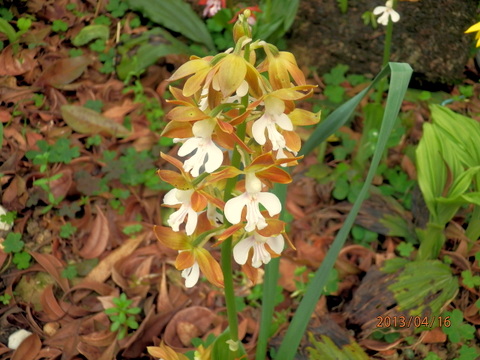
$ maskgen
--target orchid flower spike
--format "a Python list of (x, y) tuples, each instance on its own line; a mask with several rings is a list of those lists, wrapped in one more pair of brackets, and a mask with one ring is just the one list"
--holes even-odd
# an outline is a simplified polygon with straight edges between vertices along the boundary
[(377, 18), (377, 22), (385, 26), (387, 26), (389, 21), (389, 18), (391, 18), (392, 22), (398, 22), (400, 18), (400, 15), (393, 8), (393, 0), (387, 0), (385, 6), (378, 6), (373, 10), (373, 14), (376, 15), (380, 15), (378, 19)]

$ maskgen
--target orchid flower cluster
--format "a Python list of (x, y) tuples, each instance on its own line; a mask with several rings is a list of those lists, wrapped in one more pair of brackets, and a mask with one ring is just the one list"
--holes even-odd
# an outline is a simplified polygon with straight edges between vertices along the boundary
[[(274, 46), (263, 41), (252, 41), (250, 28), (247, 20), (250, 15), (248, 9), (238, 20), (234, 27), (235, 47), (217, 55), (200, 58), (193, 56), (174, 73), (169, 80), (174, 81), (187, 78), (182, 89), (169, 87), (175, 99), (169, 101), (176, 105), (166, 116), (169, 121), (162, 134), (180, 145), (178, 155), (183, 161), (162, 152), (161, 157), (177, 170), (158, 170), (159, 178), (175, 187), (164, 196), (163, 205), (177, 209), (167, 219), (168, 226), (155, 226), (154, 231), (159, 241), (164, 245), (179, 252), (174, 266), (182, 272), (186, 288), (197, 284), (201, 271), (212, 284), (223, 287), (222, 269), (207, 248), (207, 244), (214, 239), (216, 247), (231, 236), (233, 243), (233, 257), (253, 282), (256, 278), (256, 270), (263, 264), (280, 255), (288, 238), (285, 233), (285, 223), (278, 218), (282, 207), (278, 197), (269, 191), (275, 183), (287, 184), (292, 180), (285, 167), (297, 164), (301, 141), (293, 126), (315, 125), (320, 119), (320, 113), (313, 113), (296, 107), (294, 102), (311, 96), (314, 86), (306, 84), (305, 78), (292, 53), (280, 51)], [(265, 59), (256, 65), (259, 52), (264, 51)]]

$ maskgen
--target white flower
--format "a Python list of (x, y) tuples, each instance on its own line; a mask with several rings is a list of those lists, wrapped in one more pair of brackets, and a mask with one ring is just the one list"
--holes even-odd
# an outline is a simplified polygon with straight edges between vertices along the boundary
[(206, 0), (206, 6), (204, 10), (203, 15), (205, 17), (213, 17), (216, 13), (222, 9), (222, 0)]
[(233, 252), (234, 259), (238, 264), (243, 265), (246, 263), (250, 249), (253, 248), (252, 266), (256, 268), (260, 267), (262, 264), (268, 264), (272, 257), (265, 247), (267, 243), (273, 252), (280, 254), (284, 247), (284, 239), (281, 234), (274, 237), (264, 237), (255, 232), (252, 235), (242, 240), (234, 247)]
[(211, 224), (215, 226), (218, 226), (219, 224), (223, 224), (223, 215), (217, 212), (216, 207), (210, 203), (208, 203), (207, 206), (207, 217)]
[(246, 178), (246, 192), (227, 201), (224, 208), (224, 214), (228, 221), (233, 224), (238, 224), (241, 220), (242, 211), (245, 206), (247, 207), (246, 217), (247, 223), (245, 230), (249, 232), (254, 230), (256, 228), (260, 230), (267, 226), (265, 219), (261, 213), (259, 208), (259, 204), (263, 205), (267, 210), (270, 216), (278, 214), (281, 210), (281, 204), (279, 200), (274, 194), (266, 192), (261, 192), (261, 181), (253, 174), (247, 173)]
[[(233, 103), (238, 102), (236, 103), (241, 103), (243, 97), (248, 94), (249, 88), (249, 87), (248, 83), (244, 80), (243, 81), (236, 91), (235, 95), (233, 95), (227, 98), (224, 102), (225, 103)], [(254, 101), (254, 99), (250, 97), (249, 101)]]
[(283, 101), (277, 98), (270, 96), (265, 99), (265, 113), (259, 119), (255, 121), (252, 127), (252, 133), (255, 140), (258, 144), (263, 145), (266, 143), (265, 131), (267, 132), (268, 138), (272, 144), (272, 149), (275, 151), (279, 150), (280, 151), (286, 148), (286, 141), (282, 134), (278, 131), (276, 125), (285, 130), (289, 131), (293, 130), (293, 125), (289, 117), (284, 113), (285, 105)]
[(400, 15), (394, 10), (393, 9), (393, 2), (392, 0), (388, 0), (385, 5), (386, 6), (378, 6), (373, 10), (373, 14), (376, 15), (381, 15), (377, 20), (377, 22), (385, 26), (387, 26), (388, 25), (389, 17), (391, 18), (392, 22), (398, 22), (400, 18)]
[(164, 197), (164, 204), (169, 205), (176, 205), (181, 204), (181, 206), (178, 210), (171, 214), (167, 221), (169, 225), (174, 231), (178, 232), (180, 224), (182, 224), (187, 216), (188, 215), (187, 223), (185, 228), (187, 235), (191, 235), (195, 230), (197, 224), (198, 218), (197, 212), (192, 209), (191, 204), (191, 197), (194, 191), (195, 190), (187, 190), (171, 189)]
[(20, 329), (10, 335), (8, 339), (8, 348), (16, 350), (24, 340), (32, 334), (32, 332), (22, 329)]
[(185, 285), (188, 289), (189, 288), (193, 287), (198, 281), (200, 273), (199, 265), (197, 261), (195, 261), (193, 265), (190, 267), (183, 270), (181, 274), (182, 277), (185, 278)]
[(211, 136), (216, 123), (210, 119), (206, 119), (195, 123), (192, 128), (192, 131), (195, 137), (187, 139), (178, 151), (178, 155), (183, 157), (191, 153), (196, 150), (195, 154), (185, 161), (183, 167), (187, 173), (189, 171), (194, 178), (199, 176), (200, 169), (204, 164), (206, 172), (210, 173), (218, 169), (221, 165), (223, 161), (223, 151), (212, 141)]

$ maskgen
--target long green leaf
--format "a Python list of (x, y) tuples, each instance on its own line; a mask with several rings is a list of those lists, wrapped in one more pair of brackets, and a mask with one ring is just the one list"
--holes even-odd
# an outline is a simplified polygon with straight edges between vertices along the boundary
[(192, 40), (206, 45), (211, 50), (215, 50), (215, 46), (210, 34), (205, 24), (192, 9), (193, 8), (182, 0), (127, 0), (128, 5), (132, 10), (140, 12), (154, 22), (174, 31), (179, 33)]
[[(391, 73), (390, 89), (388, 95), (386, 106), (378, 141), (373, 157), (371, 165), (363, 186), (344, 224), (337, 235), (326, 257), (309, 285), (296, 313), (289, 327), (278, 352), (277, 360), (289, 360), (293, 359), (317, 302), (322, 294), (323, 289), (328, 279), (329, 274), (333, 267), (337, 257), (347, 238), (355, 219), (366, 196), (386, 146), (387, 141), (395, 122), (412, 74), (412, 69), (408, 64), (400, 63), (389, 63), (380, 73), (369, 87), (343, 105), (334, 112), (324, 121), (320, 124), (314, 134), (314, 138), (307, 142), (308, 146), (301, 153), (306, 154), (348, 120), (361, 99), (377, 81)], [(273, 298), (268, 301), (273, 302)]]
[[(257, 341), (256, 354), (256, 360), (264, 359), (267, 348), (268, 340), (270, 333), (270, 326), (274, 311), (276, 288), (279, 275), (279, 258), (273, 258), (265, 267), (264, 284), (262, 298), (262, 307), (259, 336)], [(282, 209), (285, 209), (286, 191), (287, 189), (285, 185), (279, 184), (275, 184), (273, 192), (281, 201), (282, 205)], [(280, 219), (284, 220), (285, 214), (284, 210), (280, 215)]]
[(172, 54), (191, 54), (191, 50), (182, 42), (173, 37), (165, 30), (157, 28), (144, 33), (139, 37), (127, 41), (122, 45), (118, 47), (118, 51), (122, 56), (120, 61), (116, 68), (117, 74), (120, 79), (124, 80), (130, 75), (138, 75), (148, 67), (156, 62), (160, 58)]
[(266, 5), (261, 8), (265, 9), (265, 13), (261, 14), (257, 25), (254, 31), (254, 39), (262, 39), (270, 42), (274, 42), (281, 38), (289, 30), (295, 19), (299, 3), (299, 0), (277, 0), (273, 1), (266, 1)]

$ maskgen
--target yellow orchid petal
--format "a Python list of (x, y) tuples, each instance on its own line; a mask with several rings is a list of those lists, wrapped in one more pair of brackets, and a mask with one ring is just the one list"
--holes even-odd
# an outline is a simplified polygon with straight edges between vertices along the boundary
[(277, 183), (286, 184), (290, 183), (292, 180), (291, 176), (285, 171), (281, 169), (274, 166), (272, 166), (267, 169), (262, 171), (256, 172), (256, 176), (261, 179), (263, 180), (264, 179), (272, 181)]
[(210, 62), (204, 59), (196, 58), (198, 59), (191, 60), (180, 66), (172, 75), (167, 81), (174, 81), (182, 78), (199, 72), (205, 69), (211, 68)]
[(187, 190), (192, 188), (191, 184), (185, 178), (185, 177), (178, 173), (170, 170), (158, 170), (157, 173), (162, 180), (170, 184), (176, 188), (182, 190)]
[(195, 258), (191, 251), (183, 251), (178, 254), (178, 255), (175, 262), (175, 266), (177, 270), (183, 270), (189, 268), (193, 266), (195, 262)]
[(153, 229), (158, 241), (167, 247), (176, 250), (186, 250), (190, 248), (189, 243), (185, 235), (181, 233), (173, 231), (170, 227), (165, 227), (156, 225)]
[(166, 116), (167, 119), (174, 121), (185, 122), (196, 121), (206, 119), (210, 117), (195, 106), (179, 106), (172, 109)]
[(207, 250), (202, 248), (200, 249), (195, 249), (195, 257), (199, 265), (202, 272), (205, 276), (209, 282), (216, 286), (223, 288), (224, 286), (223, 275), (221, 267), (218, 263)]
[(296, 109), (291, 112), (288, 115), (292, 122), (295, 126), (307, 126), (317, 124), (320, 120), (321, 112), (314, 113), (306, 110), (300, 109)]
[(169, 121), (163, 130), (161, 134), (161, 136), (171, 138), (189, 138), (193, 136), (192, 127), (191, 123), (180, 122), (176, 121)]
[(219, 68), (218, 72), (216, 75), (221, 92), (224, 97), (232, 95), (239, 87), (245, 79), (247, 71), (247, 66), (245, 60), (241, 56), (234, 54), (229, 54), (218, 64)]
[(291, 82), (290, 81), (290, 77), (288, 72), (286, 68), (281, 60), (277, 58), (272, 58), (270, 61), (268, 73), (269, 75), (269, 79), (271, 84), (274, 89), (280, 89), (290, 87)]

